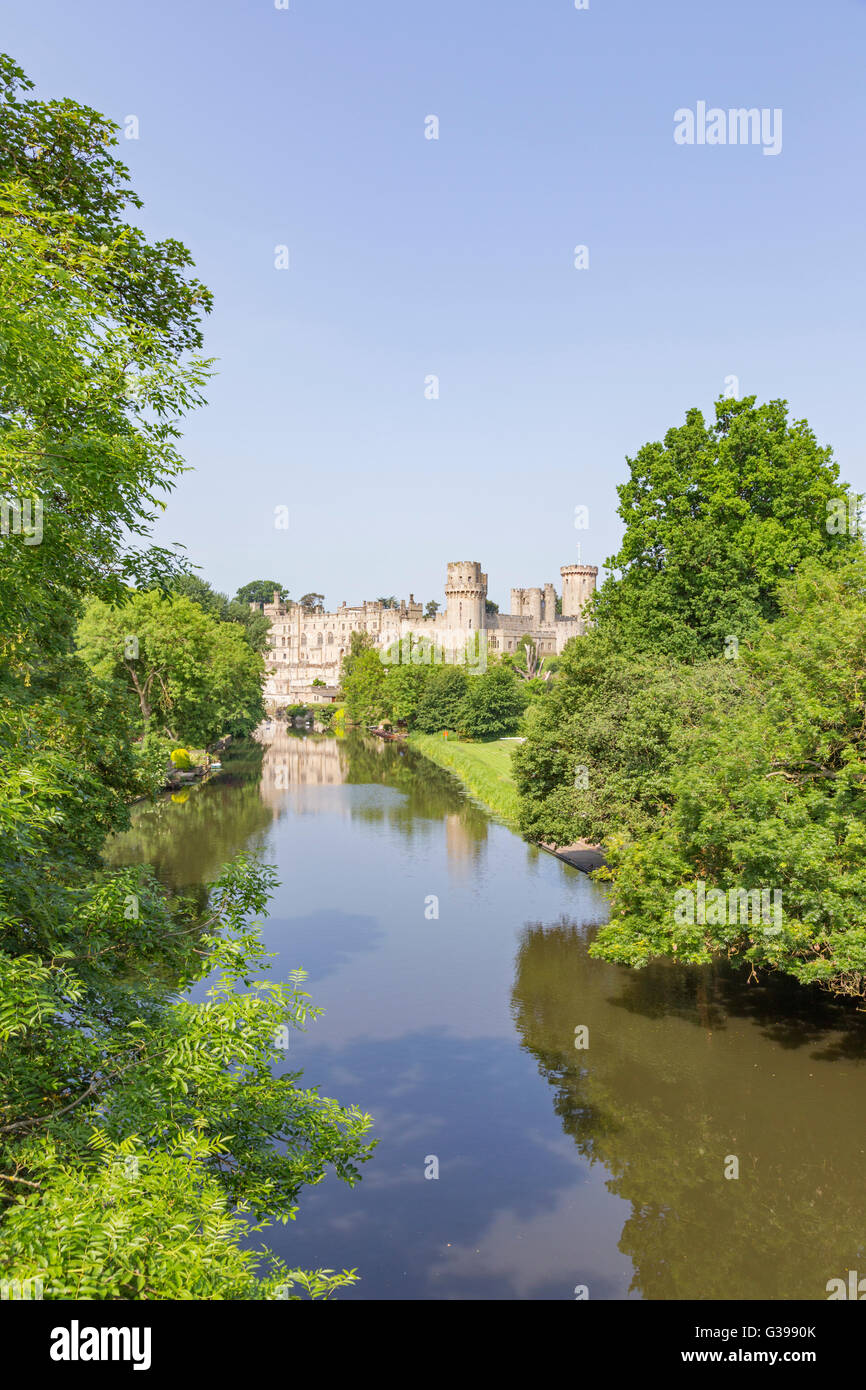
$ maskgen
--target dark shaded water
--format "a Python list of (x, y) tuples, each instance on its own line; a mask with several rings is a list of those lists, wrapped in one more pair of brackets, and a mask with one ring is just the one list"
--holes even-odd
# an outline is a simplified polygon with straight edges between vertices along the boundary
[[(579, 1284), (594, 1298), (826, 1298), (826, 1281), (866, 1267), (866, 1018), (821, 996), (782, 982), (754, 984), (727, 969), (627, 971), (589, 960), (586, 947), (607, 912), (603, 893), (579, 872), (528, 846), (473, 805), (450, 776), (405, 748), (280, 734), (263, 756), (230, 759), (222, 776), (180, 800), (138, 809), (133, 829), (110, 846), (112, 863), (150, 861), (171, 888), (199, 890), (234, 852), (259, 845), (282, 879), (264, 932), (281, 978), (299, 966), (310, 972), (306, 987), (326, 1015), (292, 1040), (288, 1064), (327, 1094), (371, 1112), (379, 1145), (354, 1190), (332, 1178), (301, 1195), (297, 1221), (267, 1231), (265, 1241), (295, 1267), (358, 1267), (363, 1282), (341, 1298), (572, 1299)], [(575, 1028), (588, 1027), (589, 1048), (575, 1050)], [(424, 1177), (429, 1155), (439, 1158), (439, 1180)], [(739, 1178), (724, 1177), (728, 1155), (739, 1160)], [(438, 897), (438, 920), (425, 915), (431, 895)]]

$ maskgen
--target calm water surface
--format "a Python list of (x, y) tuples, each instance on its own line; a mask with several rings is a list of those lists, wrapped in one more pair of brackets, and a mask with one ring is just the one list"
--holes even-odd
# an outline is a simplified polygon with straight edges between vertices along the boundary
[[(636, 973), (590, 960), (586, 949), (606, 915), (605, 895), (589, 879), (490, 820), (448, 775), (404, 747), (298, 736), (282, 731), (265, 749), (234, 756), (220, 776), (181, 799), (138, 809), (132, 830), (114, 840), (108, 857), (115, 863), (149, 861), (170, 888), (200, 891), (239, 850), (260, 847), (281, 878), (264, 933), (280, 979), (299, 966), (310, 973), (306, 987), (326, 1014), (290, 1040), (289, 1065), (326, 1094), (370, 1112), (380, 1143), (354, 1190), (332, 1177), (301, 1194), (298, 1220), (264, 1237), (293, 1267), (358, 1267), (362, 1282), (342, 1299), (573, 1299), (576, 1285), (587, 1285), (592, 1299), (826, 1298), (826, 1280), (866, 1268), (866, 1083), (864, 1015), (789, 984), (752, 983), (725, 968), (686, 971), (658, 966)], [(423, 1177), (428, 1155), (439, 1157), (439, 1180)], [(589, 1027), (589, 1049), (575, 1050), (575, 1028)], [(723, 1177), (728, 1154), (739, 1158), (739, 1179)], [(430, 895), (438, 897), (438, 920), (424, 916)]]

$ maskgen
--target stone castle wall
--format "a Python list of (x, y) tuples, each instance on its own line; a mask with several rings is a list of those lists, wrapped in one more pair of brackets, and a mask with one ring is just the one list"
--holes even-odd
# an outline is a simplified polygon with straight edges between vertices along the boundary
[[(537, 644), (541, 656), (557, 655), (572, 637), (583, 635), (586, 626), (580, 610), (595, 589), (596, 567), (573, 565), (562, 567), (563, 599), (561, 617), (555, 612), (556, 596), (554, 586), (511, 590), (511, 614), (486, 614), (487, 576), (477, 561), (448, 563), (444, 610), (429, 618), (412, 595), (393, 609), (373, 601), (350, 607), (345, 602), (333, 613), (284, 605), (276, 592), (272, 604), (257, 605), (271, 621), (266, 654), (265, 699), (272, 704), (332, 702), (339, 698), (340, 670), (354, 631), (367, 632), (383, 652), (405, 637), (423, 637), (450, 651), (455, 639), (486, 642), (489, 652), (499, 654), (516, 649), (522, 636), (529, 634)], [(315, 679), (325, 684), (313, 686)]]

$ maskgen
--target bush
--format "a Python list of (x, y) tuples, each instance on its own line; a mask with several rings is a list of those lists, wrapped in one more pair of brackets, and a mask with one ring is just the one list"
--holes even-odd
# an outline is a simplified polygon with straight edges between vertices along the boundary
[(528, 698), (519, 679), (508, 666), (500, 665), (489, 669), (482, 675), (470, 679), (458, 714), (458, 728), (461, 733), (475, 739), (496, 738), (513, 731), (518, 725)]
[(433, 671), (426, 683), (418, 703), (415, 718), (415, 726), (423, 733), (437, 733), (445, 729), (457, 729), (463, 702), (467, 689), (467, 676), (460, 666), (444, 666)]

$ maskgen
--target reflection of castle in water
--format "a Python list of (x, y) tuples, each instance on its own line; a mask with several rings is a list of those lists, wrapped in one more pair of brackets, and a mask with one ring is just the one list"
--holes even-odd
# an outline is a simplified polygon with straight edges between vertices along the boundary
[(470, 830), (464, 813), (446, 815), (445, 822), (446, 848), (449, 861), (453, 868), (457, 866), (473, 866), (477, 862), (485, 840), (479, 840), (477, 822)]
[[(308, 789), (336, 787), (351, 783), (358, 788), (386, 787), (401, 795), (392, 803), (362, 806), (354, 799), (345, 802), (344, 814), (386, 817), (393, 824), (405, 823), (407, 834), (416, 833), (424, 823), (434, 833), (437, 825), (443, 828), (448, 859), (452, 867), (468, 872), (483, 852), (489, 825), (487, 814), (465, 797), (451, 776), (402, 746), (398, 753), (395, 745), (369, 738), (343, 740), (328, 736), (306, 736), (275, 720), (262, 724), (253, 737), (265, 747), (259, 788), (261, 799), (277, 816), (292, 808), (308, 814), (319, 809), (315, 798), (304, 794)], [(321, 810), (334, 813), (335, 801), (331, 797), (321, 801)]]
[(303, 786), (339, 786), (347, 781), (347, 763), (344, 745), (335, 738), (316, 738), (293, 734), (284, 727), (274, 724), (261, 726), (255, 737), (266, 746), (262, 767), (260, 790), (263, 801), (272, 806), (284, 804), (286, 791)]

